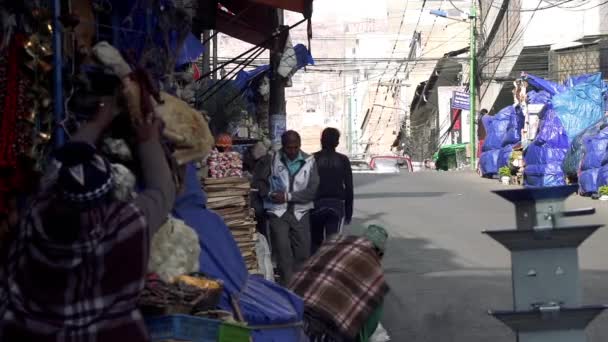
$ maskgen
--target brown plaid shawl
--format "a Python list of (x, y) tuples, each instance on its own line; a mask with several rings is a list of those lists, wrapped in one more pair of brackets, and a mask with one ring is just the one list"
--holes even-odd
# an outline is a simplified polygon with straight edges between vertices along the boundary
[[(48, 205), (48, 200), (35, 204), (24, 220), (10, 249), (7, 267), (2, 272), (6, 274), (6, 294), (7, 306), (3, 316), (0, 339), (7, 341), (66, 342), (114, 342), (119, 341), (142, 342), (149, 340), (142, 316), (135, 305), (143, 285), (148, 263), (149, 241), (146, 219), (134, 204), (114, 203), (81, 214), (81, 228), (76, 239), (69, 242), (60, 242), (49, 236), (48, 222), (43, 222), (44, 211)], [(54, 222), (53, 229), (65, 228)]]
[(325, 242), (320, 249), (294, 277), (290, 285), (290, 289), (303, 298), (307, 309), (313, 311), (327, 321), (332, 322), (345, 337), (352, 338), (356, 337), (375, 308), (380, 305), (384, 296), (388, 291), (388, 286), (385, 280), (380, 258), (376, 252), (372, 243), (364, 238), (352, 236), (339, 236)]

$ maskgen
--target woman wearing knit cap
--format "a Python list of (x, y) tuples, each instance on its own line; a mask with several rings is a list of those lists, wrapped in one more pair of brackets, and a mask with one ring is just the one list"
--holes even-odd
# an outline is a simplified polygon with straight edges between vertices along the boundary
[(66, 341), (120, 341), (143, 342), (148, 340), (146, 329), (141, 315), (136, 306), (138, 295), (143, 288), (148, 263), (149, 239), (165, 220), (173, 204), (176, 190), (160, 141), (160, 124), (157, 119), (141, 123), (136, 129), (138, 136), (138, 153), (142, 171), (144, 189), (133, 202), (118, 202), (111, 195), (113, 184), (110, 164), (95, 148), (96, 141), (113, 120), (116, 110), (114, 97), (104, 97), (99, 104), (98, 112), (94, 119), (83, 125), (69, 143), (55, 153), (56, 182), (36, 198), (24, 218), (9, 251), (8, 263), (0, 275), (7, 280), (5, 298), (0, 298), (0, 303), (6, 303), (6, 308), (0, 307), (4, 327), (0, 329), (0, 340), (11, 341), (61, 342)]

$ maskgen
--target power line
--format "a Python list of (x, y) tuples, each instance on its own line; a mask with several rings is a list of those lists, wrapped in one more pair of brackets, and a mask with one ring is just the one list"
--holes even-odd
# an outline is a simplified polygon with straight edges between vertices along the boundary
[[(546, 10), (558, 7), (561, 5), (575, 1), (576, 0), (562, 0), (564, 1), (547, 6), (540, 8), (542, 7), (538, 7), (535, 9), (504, 9), (508, 12), (534, 12), (539, 11)], [(500, 6), (494, 5), (493, 1), (490, 6), (491, 6), (498, 9), (502, 9), (502, 6)]]

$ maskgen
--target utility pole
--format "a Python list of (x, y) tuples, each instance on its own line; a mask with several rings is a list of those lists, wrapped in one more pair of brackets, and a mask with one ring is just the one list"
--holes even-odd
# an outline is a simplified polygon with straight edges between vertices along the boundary
[(204, 44), (203, 61), (203, 69), (202, 71), (204, 75), (209, 73), (211, 71), (210, 62), (211, 58), (210, 57), (210, 52), (211, 50), (209, 46), (210, 31), (208, 30), (204, 30), (203, 33), (203, 41), (207, 43)]
[[(270, 81), (269, 114), (269, 130), (270, 138), (275, 148), (281, 145), (281, 137), (286, 129), (286, 115), (285, 92), (283, 79), (278, 73), (278, 67), (281, 61), (284, 38), (285, 32), (275, 38), (273, 46), (270, 52), (270, 63), (272, 71), (272, 77)], [(284, 17), (283, 9), (275, 9), (275, 21), (274, 26), (275, 30), (279, 30), (283, 29)]]
[(476, 88), (476, 22), (476, 0), (472, 0), (471, 4), (469, 20), (470, 20), (470, 73), (469, 88), (470, 100), (469, 98), (470, 106), (470, 135), (471, 169), (475, 172), (477, 167), (476, 156), (477, 153), (476, 148)]
[(218, 42), (217, 31), (215, 31), (213, 37), (212, 41), (213, 43), (213, 52), (212, 71), (213, 69), (212, 77), (215, 81), (219, 78), (217, 76), (218, 58)]

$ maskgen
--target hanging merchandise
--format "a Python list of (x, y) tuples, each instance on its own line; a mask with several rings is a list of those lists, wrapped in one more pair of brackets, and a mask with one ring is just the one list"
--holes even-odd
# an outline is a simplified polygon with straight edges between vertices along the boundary
[(166, 126), (163, 132), (166, 138), (174, 144), (176, 150), (174, 156), (180, 166), (192, 161), (203, 159), (210, 151), (213, 144), (213, 139), (207, 123), (201, 113), (193, 109), (185, 102), (167, 93), (155, 91), (149, 76), (143, 70), (133, 73), (130, 67), (123, 58), (119, 51), (106, 42), (97, 44), (93, 49), (96, 57), (112, 70), (123, 81), (123, 91), (127, 100), (130, 113), (134, 113), (132, 119), (135, 123), (147, 120), (150, 113), (154, 112), (163, 120)]

